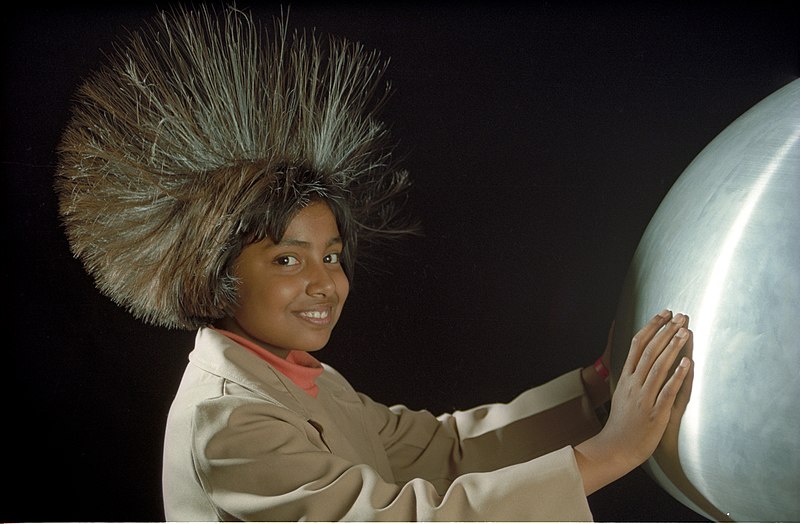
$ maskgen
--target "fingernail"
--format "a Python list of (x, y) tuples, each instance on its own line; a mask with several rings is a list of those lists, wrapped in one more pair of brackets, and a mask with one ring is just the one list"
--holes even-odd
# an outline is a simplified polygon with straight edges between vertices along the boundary
[(671, 313), (669, 309), (665, 309), (658, 315), (661, 317), (665, 319), (669, 319), (671, 315)]
[(678, 365), (683, 368), (689, 367), (689, 366), (691, 362), (689, 358), (687, 357), (683, 357)]
[(685, 338), (688, 334), (688, 330), (682, 327), (678, 330), (678, 331), (675, 336), (679, 338)]
[(683, 324), (684, 320), (685, 320), (685, 316), (681, 314), (678, 314), (673, 317), (672, 322), (679, 325)]

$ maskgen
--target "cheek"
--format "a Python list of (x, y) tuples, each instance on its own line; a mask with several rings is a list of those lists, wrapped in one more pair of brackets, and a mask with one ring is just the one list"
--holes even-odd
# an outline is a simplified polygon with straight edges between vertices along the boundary
[(302, 287), (278, 278), (257, 278), (244, 281), (244, 284), (240, 286), (240, 312), (261, 317), (268, 312), (278, 312), (289, 306), (298, 294)]
[(340, 304), (344, 304), (348, 296), (349, 292), (349, 281), (347, 277), (343, 272), (339, 272), (335, 280), (336, 282), (336, 288), (340, 303)]
[(276, 279), (264, 287), (261, 296), (261, 300), (265, 307), (274, 310), (281, 310), (287, 308), (300, 297), (304, 295), (304, 286), (302, 282), (294, 281), (288, 281), (280, 279)]

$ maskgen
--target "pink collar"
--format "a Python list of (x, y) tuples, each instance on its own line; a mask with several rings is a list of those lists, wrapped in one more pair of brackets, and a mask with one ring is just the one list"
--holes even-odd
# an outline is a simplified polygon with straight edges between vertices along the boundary
[(307, 352), (293, 350), (283, 359), (245, 338), (229, 331), (212, 328), (254, 353), (280, 372), (311, 396), (317, 398), (318, 388), (315, 381), (324, 371), (320, 362)]

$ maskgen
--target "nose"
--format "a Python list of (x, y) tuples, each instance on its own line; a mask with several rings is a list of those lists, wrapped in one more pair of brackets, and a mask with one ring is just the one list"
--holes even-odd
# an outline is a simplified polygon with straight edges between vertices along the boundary
[(311, 265), (307, 269), (307, 278), (306, 293), (310, 296), (327, 297), (334, 293), (336, 289), (336, 285), (334, 280), (323, 262)]

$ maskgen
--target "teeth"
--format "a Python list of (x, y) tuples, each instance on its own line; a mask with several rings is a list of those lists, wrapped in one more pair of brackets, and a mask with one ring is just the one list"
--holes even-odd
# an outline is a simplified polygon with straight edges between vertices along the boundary
[(309, 318), (320, 319), (324, 319), (328, 317), (329, 316), (329, 312), (330, 311), (327, 310), (323, 311), (309, 311), (301, 313), (301, 315)]

